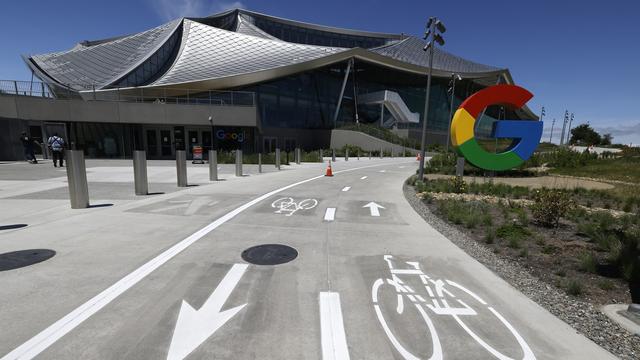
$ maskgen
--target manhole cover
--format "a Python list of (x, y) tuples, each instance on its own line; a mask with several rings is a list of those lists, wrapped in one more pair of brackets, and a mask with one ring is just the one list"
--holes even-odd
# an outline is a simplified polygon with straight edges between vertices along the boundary
[(298, 255), (297, 250), (288, 246), (277, 244), (268, 244), (264, 245), (261, 245), (249, 248), (242, 252), (242, 258), (247, 262), (258, 265), (275, 265), (289, 262), (295, 259)]
[(41, 262), (53, 257), (56, 253), (55, 251), (46, 249), (32, 249), (28, 250), (24, 250), (0, 254), (0, 271), (3, 271), (15, 269), (27, 266)]
[(28, 226), (27, 224), (13, 224), (9, 225), (0, 225), (0, 231), (5, 230), (9, 230), (21, 228)]

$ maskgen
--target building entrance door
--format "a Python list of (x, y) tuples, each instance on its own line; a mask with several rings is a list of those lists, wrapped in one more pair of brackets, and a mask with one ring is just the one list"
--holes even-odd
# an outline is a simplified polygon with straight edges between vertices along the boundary
[(172, 159), (175, 157), (174, 146), (173, 147), (174, 141), (173, 132), (170, 127), (155, 127), (153, 128), (149, 127), (144, 129), (144, 147), (147, 152), (148, 159)]

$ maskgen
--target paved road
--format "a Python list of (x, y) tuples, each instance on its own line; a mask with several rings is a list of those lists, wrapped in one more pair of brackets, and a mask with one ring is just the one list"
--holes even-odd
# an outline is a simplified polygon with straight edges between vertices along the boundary
[[(324, 166), (308, 164), (287, 171), (247, 177), (131, 201), (114, 201), (115, 206), (72, 211), (61, 203), (50, 203), (39, 215), (27, 220), (29, 227), (0, 233), (0, 252), (30, 248), (51, 248), (58, 252), (52, 259), (29, 267), (0, 273), (1, 302), (0, 356), (4, 359), (28, 358), (57, 359), (555, 359), (608, 359), (612, 356), (518, 292), (434, 230), (410, 208), (402, 194), (401, 184), (415, 168), (415, 162), (407, 159), (353, 161), (335, 163), (335, 177), (323, 177)], [(249, 264), (240, 256), (247, 248), (265, 244), (283, 244), (298, 250), (294, 261), (274, 266)], [(1, 209), (2, 221), (19, 217)], [(29, 200), (0, 200), (10, 205)], [(271, 251), (266, 258), (278, 260), (278, 253)]]

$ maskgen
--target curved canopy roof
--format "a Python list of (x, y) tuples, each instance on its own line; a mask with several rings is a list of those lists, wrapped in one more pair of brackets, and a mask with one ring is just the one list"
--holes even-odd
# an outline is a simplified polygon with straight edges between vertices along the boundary
[[(128, 79), (125, 86), (146, 87), (166, 86), (197, 89), (218, 89), (247, 85), (308, 70), (353, 58), (409, 72), (424, 74), (427, 69), (427, 58), (423, 50), (425, 43), (420, 39), (402, 34), (390, 34), (335, 28), (284, 19), (240, 9), (235, 9), (204, 18), (189, 18), (179, 19), (137, 34), (102, 40), (81, 42), (69, 51), (25, 57), (27, 63), (37, 75), (46, 81), (77, 90), (106, 89), (122, 86), (122, 79)], [(508, 70), (473, 62), (437, 49), (435, 55), (433, 68), (435, 76), (449, 76), (455, 72), (463, 77), (494, 82), (500, 78), (508, 82), (513, 82)]]

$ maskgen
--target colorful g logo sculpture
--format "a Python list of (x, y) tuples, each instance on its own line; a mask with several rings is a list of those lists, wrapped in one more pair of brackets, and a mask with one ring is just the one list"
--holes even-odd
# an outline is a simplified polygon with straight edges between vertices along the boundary
[(543, 129), (542, 121), (512, 120), (502, 120), (494, 122), (493, 136), (497, 138), (514, 138), (513, 144), (506, 150), (499, 153), (491, 153), (484, 150), (477, 142), (474, 135), (474, 127), (476, 119), (487, 106), (498, 104), (505, 105), (515, 108), (520, 108), (534, 96), (526, 89), (513, 85), (496, 85), (484, 89), (472, 95), (463, 102), (454, 115), (451, 126), (451, 137), (454, 148), (472, 164), (477, 167), (488, 170), (499, 171), (510, 169), (519, 166), (532, 155), (540, 141)]

